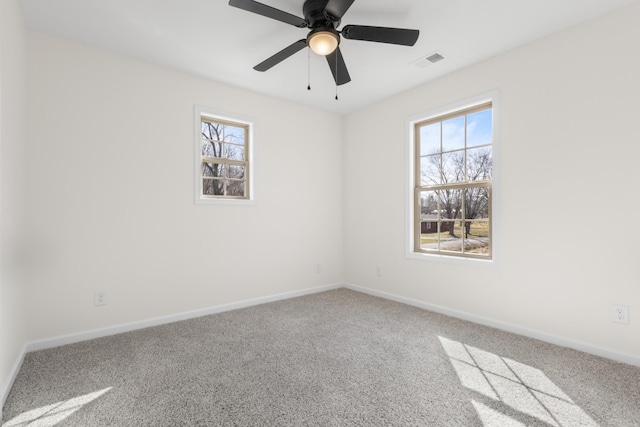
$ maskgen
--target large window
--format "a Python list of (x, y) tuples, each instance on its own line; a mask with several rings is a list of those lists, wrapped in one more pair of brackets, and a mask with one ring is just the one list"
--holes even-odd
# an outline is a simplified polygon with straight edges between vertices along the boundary
[(197, 146), (198, 152), (198, 196), (200, 200), (246, 200), (251, 198), (250, 173), (250, 124), (225, 119), (200, 113), (198, 126), (199, 134)]
[(416, 122), (414, 126), (414, 154), (413, 237), (413, 251), (418, 252), (471, 258), (492, 259), (492, 174), (493, 110), (491, 101), (482, 104)]

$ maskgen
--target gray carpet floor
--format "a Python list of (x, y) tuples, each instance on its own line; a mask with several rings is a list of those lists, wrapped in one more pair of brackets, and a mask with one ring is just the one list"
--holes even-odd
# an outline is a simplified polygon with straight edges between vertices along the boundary
[(27, 426), (463, 426), (640, 426), (640, 368), (616, 362), (345, 289), (331, 291), (193, 319), (31, 353), (27, 355), (3, 409), (2, 422), (4, 427)]

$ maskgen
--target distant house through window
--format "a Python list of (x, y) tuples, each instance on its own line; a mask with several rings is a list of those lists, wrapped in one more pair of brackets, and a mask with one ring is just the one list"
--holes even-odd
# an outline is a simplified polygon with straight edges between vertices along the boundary
[(196, 201), (237, 200), (251, 200), (251, 190), (250, 181), (251, 177), (250, 152), (251, 124), (210, 115), (200, 112), (197, 128), (197, 196)]
[(493, 110), (491, 101), (423, 120), (414, 123), (414, 149), (413, 240), (413, 252), (437, 254), (471, 258), (492, 259), (492, 176)]

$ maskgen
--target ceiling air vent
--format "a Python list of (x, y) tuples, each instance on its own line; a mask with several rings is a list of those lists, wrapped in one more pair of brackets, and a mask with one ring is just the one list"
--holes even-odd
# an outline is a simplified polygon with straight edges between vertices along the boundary
[(419, 68), (424, 68), (432, 64), (434, 64), (446, 58), (442, 54), (438, 52), (434, 52), (424, 56), (417, 60), (411, 63)]
[(440, 53), (434, 53), (426, 58), (426, 60), (432, 63), (435, 63), (440, 61), (444, 59), (444, 55), (443, 57)]

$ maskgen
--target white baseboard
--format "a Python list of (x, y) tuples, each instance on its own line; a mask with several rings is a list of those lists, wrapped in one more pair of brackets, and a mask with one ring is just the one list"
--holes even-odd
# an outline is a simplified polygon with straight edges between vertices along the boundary
[(333, 284), (261, 297), (212, 307), (169, 315), (103, 328), (27, 342), (24, 346), (0, 392), (2, 393), (2, 405), (3, 407), (10, 390), (21, 367), (25, 356), (28, 352), (37, 351), (60, 346), (136, 330), (199, 317), (248, 307), (336, 289), (343, 287), (343, 284)]
[(573, 349), (583, 352), (610, 359), (619, 362), (640, 367), (640, 357), (597, 346), (591, 344), (562, 337), (531, 329), (489, 318), (451, 309), (396, 295), (352, 284), (344, 284), (345, 288), (424, 309), (479, 324), (510, 332), (556, 345)]

